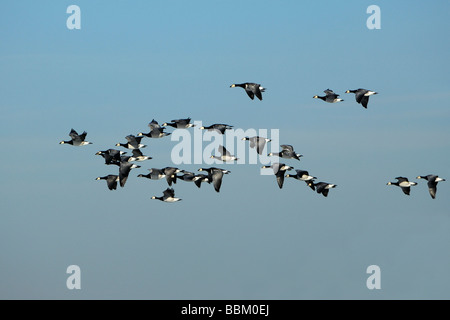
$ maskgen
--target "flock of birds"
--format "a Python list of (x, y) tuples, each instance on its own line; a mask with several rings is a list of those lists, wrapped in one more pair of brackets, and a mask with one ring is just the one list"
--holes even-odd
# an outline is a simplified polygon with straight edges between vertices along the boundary
[[(164, 132), (168, 126), (177, 129), (186, 129), (195, 127), (190, 118), (172, 120), (161, 125), (153, 119), (148, 125), (151, 130), (147, 133), (140, 132), (136, 135), (126, 135), (126, 143), (118, 143), (114, 146), (130, 149), (132, 154), (126, 156), (127, 152), (111, 148), (103, 151), (99, 151), (95, 154), (103, 157), (106, 165), (115, 165), (119, 167), (119, 173), (97, 177), (96, 180), (106, 180), (108, 190), (117, 190), (117, 184), (124, 187), (132, 169), (142, 167), (134, 163), (152, 159), (152, 157), (144, 155), (141, 150), (147, 146), (141, 143), (143, 138), (160, 138), (170, 136), (171, 132)], [(213, 185), (216, 192), (220, 191), (223, 177), (232, 171), (215, 167), (197, 169), (207, 174), (195, 173), (174, 167), (165, 167), (160, 169), (152, 167), (147, 175), (139, 174), (138, 177), (154, 180), (166, 179), (169, 187), (162, 192), (162, 196), (152, 196), (152, 199), (168, 202), (176, 202), (183, 199), (175, 197), (175, 192), (172, 186), (178, 179), (189, 182), (194, 182), (199, 189), (203, 182)], [(336, 184), (321, 181), (316, 183), (317, 177), (311, 176), (307, 170), (295, 169), (296, 174), (285, 174), (295, 168), (284, 163), (275, 162), (268, 166), (261, 166), (265, 169), (272, 169), (280, 190), (283, 186), (285, 177), (305, 182), (308, 187), (327, 198), (330, 189), (335, 188)], [(262, 94), (266, 89), (259, 84), (246, 82), (238, 84), (232, 84), (230, 88), (239, 87), (244, 89), (250, 99), (254, 100), (255, 96), (262, 101)], [(279, 152), (271, 152), (267, 156), (275, 156), (279, 158), (299, 160), (303, 156), (295, 151), (292, 145), (283, 144)], [(348, 90), (344, 93), (354, 93), (356, 102), (367, 108), (370, 96), (377, 94), (377, 92), (360, 88), (353, 90)], [(86, 140), (87, 131), (79, 134), (72, 128), (69, 134), (71, 140), (59, 142), (62, 144), (67, 144), (75, 146), (85, 146), (93, 143)], [(250, 146), (261, 156), (267, 143), (272, 140), (264, 137), (256, 136), (241, 138), (250, 142)], [(436, 175), (431, 174), (427, 175), (417, 176), (417, 179), (423, 179), (427, 181), (430, 196), (435, 199), (438, 182), (446, 180)], [(226, 162), (233, 162), (239, 160), (236, 156), (231, 154), (224, 146), (220, 145), (218, 149), (219, 155), (213, 154), (211, 158)], [(404, 194), (410, 195), (410, 187), (418, 184), (410, 181), (405, 177), (396, 177), (397, 182), (390, 182), (386, 184), (400, 187)], [(314, 95), (313, 98), (322, 100), (328, 103), (335, 103), (345, 101), (330, 89), (326, 89), (323, 96)], [(203, 126), (198, 129), (214, 131), (224, 135), (226, 131), (234, 127), (226, 124), (213, 124), (209, 126)]]

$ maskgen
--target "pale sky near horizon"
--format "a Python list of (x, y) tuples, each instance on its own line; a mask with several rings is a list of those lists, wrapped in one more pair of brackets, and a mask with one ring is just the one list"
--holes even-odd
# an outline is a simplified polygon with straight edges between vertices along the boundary
[[(7, 299), (446, 299), (450, 298), (450, 195), (450, 123), (449, 2), (393, 1), (279, 1), (240, 2), (226, 1), (119, 1), (28, 1), (4, 1), (0, 5), (0, 135), (4, 153), (1, 169), (0, 260), (0, 298)], [(280, 190), (273, 175), (261, 175), (261, 163), (213, 164), (232, 172), (224, 176), (220, 194), (205, 183), (199, 189), (191, 182), (179, 181), (173, 186), (181, 202), (171, 204), (150, 199), (169, 187), (165, 180), (155, 181), (136, 177), (148, 169), (172, 166), (171, 152), (178, 142), (170, 136), (159, 139), (143, 138), (143, 153), (153, 157), (132, 170), (125, 187), (111, 191), (95, 177), (118, 173), (117, 166), (107, 166), (96, 152), (114, 147), (128, 135), (149, 131), (147, 124), (153, 119), (161, 123), (188, 117), (205, 125), (224, 123), (243, 130), (277, 130), (280, 144), (291, 144), (302, 156), (301, 160), (283, 159), (286, 164), (309, 171), (317, 180), (337, 184), (326, 198), (308, 188), (304, 182), (286, 178)], [(231, 83), (257, 82), (266, 88), (262, 100), (250, 100), (242, 88), (230, 88)], [(74, 3), (81, 9), (81, 30), (68, 30), (66, 8)], [(81, 290), (68, 290), (66, 267), (77, 264), (81, 271)], [(70, 128), (86, 134), (92, 145), (77, 147), (58, 143), (69, 138)], [(448, 180), (439, 183), (436, 199), (431, 199), (426, 182), (415, 177), (434, 173)], [(369, 30), (366, 25), (369, 5), (378, 5), (381, 11), (381, 30)], [(375, 264), (381, 269), (381, 289), (368, 290), (366, 268)], [(366, 110), (346, 90), (359, 88), (375, 90)], [(407, 197), (398, 187), (385, 185), (399, 175), (418, 183)], [(345, 101), (333, 104), (311, 98), (330, 87)], [(194, 163), (176, 165), (191, 172), (211, 165)], [(204, 139), (205, 134), (197, 127), (188, 129), (189, 134)], [(204, 151), (211, 141), (197, 140), (202, 146), (192, 152)]]

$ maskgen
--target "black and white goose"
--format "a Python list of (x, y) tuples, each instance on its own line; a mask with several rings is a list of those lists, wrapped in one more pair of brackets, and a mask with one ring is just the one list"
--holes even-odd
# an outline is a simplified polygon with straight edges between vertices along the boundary
[(315, 190), (315, 186), (314, 183), (308, 183), (310, 182), (314, 182), (315, 179), (317, 179), (317, 177), (312, 176), (305, 170), (296, 169), (296, 171), (297, 173), (293, 175), (287, 174), (286, 177), (289, 178), (293, 178), (301, 181), (305, 181), (306, 185), (310, 187), (313, 190)]
[(309, 181), (317, 179), (317, 177), (311, 176), (308, 171), (304, 170), (296, 169), (296, 174), (292, 175), (291, 174), (287, 174), (286, 177), (290, 177), (298, 180), (305, 181)]
[(171, 120), (171, 122), (167, 123), (167, 122), (162, 124), (162, 126), (170, 126), (177, 129), (185, 129), (193, 127), (195, 127), (195, 124), (191, 123), (190, 124), (191, 118), (188, 118), (184, 119)]
[(173, 167), (166, 167), (161, 169), (153, 168), (148, 170), (150, 171), (147, 175), (139, 174), (138, 177), (144, 177), (153, 180), (159, 180), (163, 178), (166, 178), (166, 180), (169, 186), (172, 186), (172, 183), (176, 183), (177, 179), (177, 177), (176, 173), (179, 173), (181, 170), (177, 168)]
[(258, 136), (254, 136), (252, 137), (245, 137), (241, 139), (245, 141), (245, 140), (250, 141), (250, 148), (256, 148), (257, 153), (262, 156), (263, 150), (267, 142), (271, 142), (271, 139), (266, 138)]
[(270, 156), (277, 156), (281, 158), (291, 159), (295, 159), (300, 161), (300, 157), (304, 156), (300, 154), (295, 152), (293, 146), (291, 145), (280, 145), (280, 146), (282, 150), (279, 152), (274, 153), (272, 152), (267, 155)]
[(239, 87), (243, 88), (250, 98), (250, 99), (254, 100), (255, 95), (260, 100), (262, 100), (262, 92), (265, 92), (266, 88), (263, 87), (259, 84), (255, 83), (245, 82), (247, 83), (233, 84), (229, 87), (233, 88), (235, 87)]
[(160, 200), (160, 201), (172, 203), (175, 202), (183, 200), (175, 197), (175, 193), (173, 188), (167, 188), (164, 192), (163, 190), (163, 195), (162, 197), (152, 196), (151, 200), (152, 199)]
[(125, 154), (126, 154), (126, 152), (117, 150), (115, 149), (109, 149), (104, 151), (99, 151), (94, 155), (100, 155), (104, 158), (106, 166), (107, 165), (111, 165), (111, 164), (120, 166), (121, 156)]
[(194, 182), (197, 187), (200, 188), (202, 182), (208, 182), (208, 176), (203, 174), (195, 174), (195, 173), (183, 170), (182, 173), (184, 174), (180, 176), (177, 176), (177, 178), (187, 182)]
[(210, 159), (211, 158), (227, 162), (237, 161), (238, 159), (236, 156), (232, 155), (231, 154), (224, 146), (220, 145), (219, 144), (218, 150), (221, 156), (211, 155)]
[(437, 190), (437, 186), (438, 182), (442, 181), (446, 181), (445, 179), (441, 178), (437, 175), (435, 175), (429, 174), (431, 175), (419, 176), (418, 175), (417, 179), (424, 179), (428, 181), (427, 183), (429, 191), (429, 193), (433, 200), (434, 198), (435, 200)]
[(202, 183), (205, 182), (209, 182), (209, 179), (207, 175), (202, 174), (198, 174), (194, 176), (193, 180), (192, 180), (197, 187), (200, 188)]
[(233, 128), (234, 127), (226, 124), (213, 124), (209, 126), (204, 126), (200, 127), (201, 130), (216, 131), (222, 134), (225, 134), (225, 130), (229, 130)]
[(165, 175), (168, 185), (170, 186), (173, 184), (171, 183), (176, 183), (177, 179), (177, 173), (181, 172), (181, 169), (174, 167), (166, 167), (162, 169)]
[(133, 149), (132, 152), (132, 156), (127, 160), (130, 161), (143, 161), (152, 159), (152, 157), (144, 155), (140, 149)]
[(160, 125), (159, 124), (154, 118), (148, 125), (148, 126), (150, 129), (151, 130), (147, 133), (140, 132), (136, 135), (139, 137), (146, 136), (144, 137), (153, 138), (161, 138), (167, 136), (168, 136), (172, 133), (165, 132), (165, 130), (166, 128)]
[(137, 134), (139, 137), (144, 136), (150, 138), (160, 138), (171, 135), (171, 133), (167, 132), (164, 131), (164, 128), (156, 128), (158, 129), (154, 129), (147, 133), (140, 132)]
[(133, 150), (134, 149), (139, 149), (144, 148), (147, 146), (143, 144), (141, 144), (142, 137), (137, 137), (133, 135), (129, 135), (125, 137), (127, 141), (126, 143), (117, 143), (116, 146), (120, 146), (125, 148)]
[(344, 93), (355, 93), (355, 98), (357, 103), (362, 105), (363, 107), (367, 109), (368, 101), (369, 101), (369, 97), (372, 95), (378, 94), (379, 93), (370, 90), (359, 88), (360, 89), (352, 90), (348, 90)]
[(330, 189), (334, 188), (338, 185), (334, 184), (332, 184), (325, 182), (320, 182), (316, 183), (312, 180), (308, 181), (307, 182), (308, 186), (309, 186), (319, 194), (321, 194), (325, 197), (327, 197)]
[(409, 195), (410, 195), (410, 187), (413, 186), (417, 185), (417, 183), (415, 182), (411, 182), (405, 177), (396, 177), (397, 181), (395, 182), (388, 182), (387, 185), (394, 185), (400, 187), (404, 193), (404, 194)]
[(276, 162), (269, 166), (264, 165), (262, 168), (272, 168), (278, 184), (279, 188), (281, 189), (283, 186), (285, 174), (286, 171), (289, 171), (293, 169), (294, 168), (283, 163), (280, 163)]
[(330, 103), (334, 103), (344, 101), (343, 99), (339, 98), (339, 94), (334, 93), (332, 90), (328, 89), (326, 89), (325, 91), (324, 89), (325, 96), (319, 96), (317, 95), (313, 96), (313, 98), (320, 99), (326, 102)]
[(72, 128), (69, 134), (69, 135), (71, 138), (71, 140), (65, 141), (60, 141), (59, 145), (60, 144), (67, 144), (75, 146), (86, 146), (84, 145), (92, 144), (92, 142), (85, 141), (85, 140), (87, 133), (85, 130), (82, 134), (79, 135), (73, 128)]
[(149, 173), (145, 175), (144, 174), (140, 174), (136, 177), (142, 177), (147, 178), (153, 180), (159, 180), (165, 177), (166, 176), (163, 169), (152, 168), (147, 170), (151, 171)]
[(121, 187), (124, 187), (129, 175), (130, 171), (135, 168), (140, 168), (141, 166), (135, 164), (126, 160), (128, 161), (122, 161), (120, 162), (119, 173), (119, 182)]
[(200, 171), (205, 171), (208, 173), (207, 180), (208, 183), (213, 183), (214, 188), (216, 192), (220, 192), (221, 187), (224, 174), (229, 174), (231, 171), (219, 168), (213, 167), (209, 167), (211, 168), (201, 168), (197, 170)]
[(119, 180), (119, 176), (117, 175), (106, 175), (108, 176), (98, 177), (97, 176), (96, 180), (106, 180), (109, 190), (116, 190), (117, 188), (117, 183)]

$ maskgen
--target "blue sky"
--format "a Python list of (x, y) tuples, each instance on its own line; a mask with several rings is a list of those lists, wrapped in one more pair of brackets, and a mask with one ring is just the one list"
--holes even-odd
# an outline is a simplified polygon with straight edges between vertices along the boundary
[[(450, 242), (449, 181), (439, 183), (437, 197), (431, 200), (425, 182), (414, 177), (434, 173), (449, 179), (449, 79), (449, 2), (439, 1), (425, 4), (419, 1), (318, 1), (313, 3), (260, 1), (255, 3), (207, 1), (184, 2), (114, 1), (13, 1), (0, 3), (0, 134), (4, 152), (1, 170), (0, 261), (0, 298), (13, 299), (448, 299), (450, 286), (448, 246)], [(154, 195), (160, 196), (168, 183), (135, 177), (148, 169), (171, 166), (170, 150), (178, 143), (169, 138), (144, 140), (148, 147), (141, 151), (153, 157), (132, 171), (125, 187), (110, 192), (105, 183), (94, 178), (116, 172), (94, 153), (125, 141), (125, 135), (148, 131), (147, 125), (153, 118), (161, 123), (186, 116), (204, 124), (225, 123), (241, 129), (279, 129), (281, 144), (292, 144), (303, 159), (283, 161), (299, 169), (305, 169), (322, 181), (338, 184), (326, 198), (311, 191), (303, 182), (287, 179), (280, 191), (273, 176), (261, 176), (259, 164), (216, 164), (233, 172), (225, 177), (219, 194), (206, 184), (199, 189), (181, 180), (173, 188), (182, 201), (171, 205), (150, 199)], [(267, 88), (263, 101), (250, 100), (242, 89), (230, 87), (231, 83), (258, 82)], [(70, 129), (88, 132), (87, 139), (94, 144), (78, 148), (57, 143), (67, 139)], [(81, 290), (67, 290), (65, 269), (73, 263), (81, 268)], [(368, 110), (361, 107), (346, 90), (363, 87), (380, 93), (370, 98)], [(73, 3), (81, 8), (81, 30), (68, 30), (66, 8)], [(381, 290), (368, 290), (366, 269), (370, 264), (381, 267)], [(395, 186), (385, 185), (399, 175), (418, 182), (408, 198)], [(367, 7), (374, 4), (381, 8), (381, 30), (367, 29)], [(333, 105), (311, 98), (330, 87), (346, 101)], [(203, 165), (187, 164), (179, 167), (194, 172)]]

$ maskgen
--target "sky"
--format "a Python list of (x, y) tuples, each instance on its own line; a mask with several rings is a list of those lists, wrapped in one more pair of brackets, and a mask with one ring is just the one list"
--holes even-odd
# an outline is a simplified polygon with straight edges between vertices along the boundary
[[(450, 299), (450, 222), (449, 119), (450, 84), (449, 1), (389, 1), (277, 1), (242, 2), (228, 1), (1, 1), (0, 5), (0, 137), (3, 149), (0, 186), (0, 299), (237, 299), (301, 300), (306, 299)], [(205, 125), (224, 122), (236, 129), (277, 132), (279, 144), (291, 144), (303, 158), (282, 160), (296, 169), (307, 170), (319, 180), (338, 185), (325, 197), (310, 190), (304, 182), (286, 178), (281, 190), (273, 175), (261, 175), (261, 163), (232, 164), (216, 162), (214, 166), (230, 170), (217, 194), (211, 185), (205, 184), (199, 189), (190, 182), (179, 181), (173, 186), (180, 203), (166, 203), (150, 199), (169, 187), (164, 179), (156, 181), (136, 177), (152, 168), (174, 166), (171, 150), (179, 143), (170, 136), (159, 139), (143, 138), (143, 153), (153, 157), (132, 170), (125, 187), (111, 191), (95, 177), (118, 173), (116, 166), (106, 166), (96, 151), (115, 148), (127, 135), (148, 132), (147, 124), (153, 119), (161, 123), (188, 117)], [(230, 88), (231, 83), (256, 82), (266, 88), (262, 101), (249, 99), (242, 88)], [(365, 110), (346, 89), (366, 88), (377, 92)], [(71, 128), (86, 133), (91, 145), (75, 147), (58, 143), (68, 139)], [(415, 177), (434, 173), (448, 180), (439, 183), (436, 199), (430, 198), (426, 182)], [(418, 183), (407, 197), (398, 187), (385, 185), (400, 175)], [(79, 266), (81, 289), (67, 288), (67, 268), (72, 265)], [(69, 29), (67, 8), (74, 4), (80, 8), (80, 29)], [(381, 289), (368, 289), (368, 266), (379, 266)], [(333, 104), (311, 98), (330, 88), (345, 101)], [(368, 29), (369, 5), (380, 7), (380, 29)], [(182, 163), (175, 166), (192, 172), (212, 165), (205, 163)], [(186, 130), (193, 136), (205, 137), (199, 126)], [(201, 141), (201, 148), (193, 148), (191, 153), (202, 152), (212, 141)], [(269, 143), (265, 152), (279, 151), (277, 143)]]

